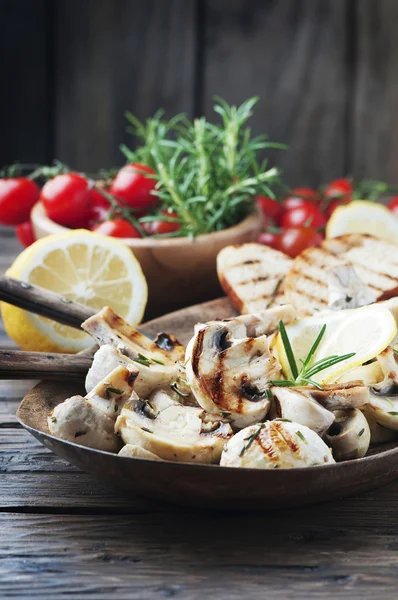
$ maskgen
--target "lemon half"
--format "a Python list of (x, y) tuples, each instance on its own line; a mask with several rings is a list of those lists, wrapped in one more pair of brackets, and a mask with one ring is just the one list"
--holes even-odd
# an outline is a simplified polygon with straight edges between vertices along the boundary
[[(374, 358), (391, 343), (397, 332), (397, 326), (394, 318), (389, 309), (384, 306), (375, 304), (355, 309), (344, 310), (335, 313), (331, 312), (305, 318), (290, 326), (286, 327), (298, 368), (300, 369), (300, 359), (304, 361), (322, 326), (326, 323), (326, 331), (313, 359), (313, 363), (328, 356), (355, 353), (352, 357), (314, 375), (312, 379), (320, 384), (335, 382), (343, 373), (360, 366)], [(276, 341), (277, 352), (284, 374), (287, 378), (291, 378), (291, 372), (280, 334), (278, 334)]]
[[(135, 326), (142, 320), (147, 300), (147, 283), (139, 263), (129, 248), (116, 239), (83, 230), (75, 230), (66, 233), (48, 236), (36, 242), (20, 254), (7, 272), (8, 276), (14, 277), (26, 282), (55, 292), (66, 298), (79, 302), (98, 311), (105, 305), (109, 306), (129, 323)], [(10, 337), (24, 350), (73, 353), (92, 345), (93, 341), (86, 333), (33, 314), (8, 304), (2, 303), (1, 311), (6, 331)]]
[(326, 228), (326, 237), (331, 238), (347, 234), (357, 233), (370, 234), (380, 239), (398, 244), (398, 217), (383, 205), (375, 202), (359, 200), (337, 208), (333, 213), (328, 222)]

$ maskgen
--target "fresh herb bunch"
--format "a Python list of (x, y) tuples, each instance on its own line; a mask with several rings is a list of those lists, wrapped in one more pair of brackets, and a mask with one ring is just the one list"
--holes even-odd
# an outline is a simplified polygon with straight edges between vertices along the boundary
[(157, 183), (154, 193), (161, 199), (161, 206), (156, 214), (140, 218), (141, 223), (169, 219), (164, 209), (177, 214), (182, 229), (167, 235), (174, 236), (194, 236), (224, 229), (238, 223), (253, 210), (254, 197), (259, 194), (275, 197), (274, 187), (279, 184), (279, 169), (269, 168), (267, 158), (260, 163), (258, 157), (259, 152), (269, 148), (286, 149), (283, 144), (269, 142), (264, 135), (252, 137), (250, 128), (246, 124), (253, 113), (253, 108), (258, 101), (257, 97), (251, 98), (238, 107), (229, 105), (225, 100), (216, 97), (214, 111), (221, 117), (222, 123), (217, 125), (209, 122), (204, 116), (191, 122), (183, 113), (168, 121), (164, 120), (162, 111), (158, 111), (154, 116), (143, 123), (130, 113), (125, 113), (130, 125), (129, 130), (139, 141), (139, 146), (134, 152), (124, 145), (120, 147), (128, 162), (143, 163), (154, 169)]
[(326, 324), (323, 325), (305, 360), (300, 359), (301, 367), (299, 371), (297, 364), (286, 329), (282, 321), (279, 321), (279, 330), (284, 348), (289, 364), (292, 375), (292, 379), (282, 380), (274, 380), (270, 382), (271, 385), (289, 387), (308, 385), (312, 385), (320, 389), (324, 388), (311, 378), (318, 373), (355, 355), (355, 353), (351, 353), (340, 356), (334, 355), (327, 357), (321, 359), (312, 364), (312, 361), (326, 330)]

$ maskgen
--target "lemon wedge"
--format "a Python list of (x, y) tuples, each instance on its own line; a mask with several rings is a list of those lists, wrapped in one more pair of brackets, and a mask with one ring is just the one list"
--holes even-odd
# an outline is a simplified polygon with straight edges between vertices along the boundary
[[(394, 318), (388, 308), (377, 304), (359, 308), (325, 313), (305, 318), (286, 328), (299, 370), (301, 361), (305, 359), (323, 325), (326, 324), (326, 331), (312, 361), (313, 363), (325, 357), (355, 353), (352, 357), (314, 375), (312, 379), (320, 384), (335, 382), (340, 376), (374, 358), (391, 343), (397, 332), (397, 326)], [(291, 378), (291, 372), (280, 334), (278, 334), (275, 343), (278, 356), (284, 374), (287, 378)]]
[(395, 243), (398, 243), (398, 217), (387, 208), (380, 204), (375, 202), (358, 200), (337, 208), (333, 213), (328, 222), (326, 228), (326, 237), (331, 238), (347, 234), (355, 233), (370, 234), (383, 240)]
[[(139, 263), (129, 248), (116, 239), (83, 230), (75, 230), (66, 233), (48, 236), (36, 242), (20, 254), (9, 269), (7, 275), (60, 294), (64, 297), (81, 303), (98, 311), (105, 305), (109, 306), (130, 324), (135, 325), (139, 323), (143, 316), (147, 300), (147, 284)], [(1, 311), (6, 331), (22, 350), (74, 353), (92, 345), (93, 341), (86, 333), (30, 313), (8, 304), (2, 303)]]

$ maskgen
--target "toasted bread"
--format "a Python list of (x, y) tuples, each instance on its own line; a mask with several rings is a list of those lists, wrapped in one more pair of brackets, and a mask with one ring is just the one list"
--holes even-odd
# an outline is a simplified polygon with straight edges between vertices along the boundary
[(240, 245), (227, 246), (219, 252), (217, 259), (217, 270), (220, 283), (223, 289), (237, 309), (242, 313), (252, 313), (285, 303), (284, 294), (283, 280), (293, 261), (283, 253), (266, 246), (255, 243), (247, 243)]
[(384, 300), (398, 294), (398, 245), (393, 244), (364, 234), (348, 234), (340, 237), (324, 240), (320, 248), (309, 248), (295, 258), (284, 281), (286, 301), (291, 303), (297, 309), (300, 316), (309, 315), (317, 311), (328, 309), (330, 300), (329, 279), (329, 271), (344, 264), (351, 264), (358, 278), (373, 295), (374, 301)]

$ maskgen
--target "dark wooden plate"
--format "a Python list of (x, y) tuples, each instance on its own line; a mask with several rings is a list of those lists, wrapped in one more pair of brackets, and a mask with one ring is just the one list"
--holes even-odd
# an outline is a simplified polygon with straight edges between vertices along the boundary
[[(385, 484), (398, 476), (398, 442), (376, 446), (367, 457), (333, 465), (303, 469), (279, 470), (238, 469), (216, 466), (154, 461), (122, 457), (109, 453), (84, 447), (49, 436), (46, 418), (51, 409), (67, 397), (84, 390), (75, 384), (39, 383), (23, 400), (18, 411), (18, 417), (22, 425), (43, 444), (59, 456), (81, 469), (105, 479), (115, 486), (137, 493), (185, 505), (219, 509), (266, 509), (300, 505), (330, 500), (364, 491)], [(142, 329), (152, 336), (161, 330), (175, 333), (185, 344), (192, 334), (194, 324), (199, 321), (205, 321), (219, 317), (224, 318), (236, 314), (227, 299), (220, 299), (172, 313), (145, 324)]]

